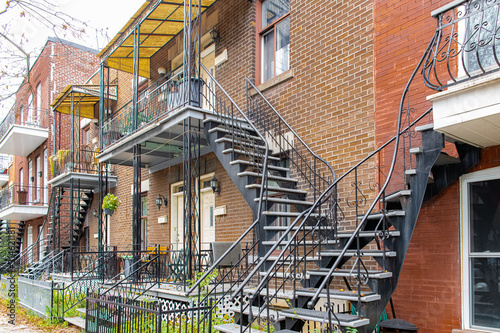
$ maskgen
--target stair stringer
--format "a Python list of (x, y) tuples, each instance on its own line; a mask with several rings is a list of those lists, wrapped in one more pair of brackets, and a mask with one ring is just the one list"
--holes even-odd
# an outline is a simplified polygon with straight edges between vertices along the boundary
[[(366, 314), (361, 314), (370, 319), (370, 325), (368, 325), (366, 332), (370, 332), (377, 324), (379, 319), (396, 289), (406, 256), (425, 195), (430, 172), (444, 147), (444, 138), (443, 134), (430, 130), (422, 132), (422, 144), (423, 150), (416, 160), (417, 165), (416, 167), (417, 173), (411, 177), (409, 186), (412, 192), (407, 204), (404, 217), (392, 218), (390, 221), (396, 229), (400, 231), (400, 236), (396, 238), (392, 238), (392, 242), (388, 243), (389, 250), (396, 251), (397, 255), (390, 263), (390, 270), (392, 273), (392, 278), (378, 281), (370, 280), (368, 283), (371, 289), (381, 295), (381, 299), (377, 302), (366, 305)], [(379, 257), (377, 261), (381, 264)]]
[(209, 123), (205, 123), (204, 129), (206, 138), (208, 143), (214, 152), (216, 156), (226, 171), (229, 176), (240, 192), (254, 213), (254, 219), (257, 219), (256, 213), (258, 209), (258, 202), (255, 201), (254, 191), (249, 191), (246, 187), (248, 184), (247, 178), (238, 176), (239, 170), (240, 172), (239, 166), (229, 164), (233, 161), (232, 154), (224, 154), (223, 152), (224, 148), (223, 145), (216, 143), (217, 135), (213, 133), (209, 133), (210, 126)]

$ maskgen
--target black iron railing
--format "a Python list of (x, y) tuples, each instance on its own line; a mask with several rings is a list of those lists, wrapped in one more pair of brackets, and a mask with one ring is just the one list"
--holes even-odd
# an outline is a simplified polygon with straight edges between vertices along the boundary
[(0, 191), (0, 210), (4, 209), (12, 205), (27, 205), (32, 206), (43, 205), (47, 205), (48, 201), (48, 198), (44, 198), (44, 193), (47, 188), (40, 186), (27, 186), (15, 184)]
[(466, 0), (462, 1), (455, 1), (431, 14), (437, 19), (436, 33), (433, 38), (433, 50), (429, 53), (423, 68), (425, 85), (436, 90), (442, 90), (450, 86), (496, 71), (500, 70), (500, 45), (499, 40), (500, 18), (499, 12), (500, 6), (500, 0)]
[(7, 132), (8, 132), (12, 125), (17, 125), (29, 127), (42, 128), (48, 128), (49, 124), (48, 111), (39, 109), (33, 106), (19, 106), (15, 105), (8, 113), (4, 119), (0, 124), (0, 139), (2, 139)]
[(172, 310), (164, 310), (163, 305), (158, 299), (142, 300), (129, 299), (129, 295), (103, 295), (97, 292), (89, 295), (86, 304), (86, 315), (85, 332), (101, 332), (105, 331), (110, 333), (127, 332), (144, 332), (159, 333), (163, 332), (206, 333), (210, 333), (215, 330), (212, 326), (212, 305), (210, 302), (206, 303), (201, 303), (189, 308)]
[(71, 149), (59, 149), (56, 155), (49, 157), (51, 176), (54, 178), (62, 174), (70, 172), (93, 174), (97, 174), (99, 170), (99, 162), (97, 158), (98, 151), (96, 146), (88, 144), (78, 146), (73, 152)]
[[(137, 103), (137, 120), (135, 124), (132, 101), (130, 101), (124, 105), (107, 119), (103, 122), (103, 134), (104, 146), (107, 146), (135, 132), (150, 123), (188, 104), (195, 107), (201, 107), (201, 98), (204, 81), (198, 78), (184, 79), (181, 72), (162, 83), (151, 88), (143, 92)], [(188, 97), (188, 89), (190, 92)]]

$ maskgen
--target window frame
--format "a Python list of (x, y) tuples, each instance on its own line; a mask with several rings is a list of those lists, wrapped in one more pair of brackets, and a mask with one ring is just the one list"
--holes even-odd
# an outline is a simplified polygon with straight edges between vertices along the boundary
[[(276, 26), (283, 21), (291, 16), (291, 9), (285, 14), (280, 17), (275, 21), (262, 29), (262, 7), (264, 0), (260, 0), (256, 2), (257, 7), (256, 10), (256, 60), (257, 67), (256, 70), (256, 85), (258, 85), (268, 81), (276, 77), (277, 76), (276, 71)], [(263, 81), (263, 63), (264, 65), (263, 56), (263, 37), (272, 31), (270, 30), (274, 31), (275, 35), (273, 44), (274, 48), (273, 57), (274, 55), (274, 72), (272, 77), (265, 81)], [(291, 33), (291, 27), (290, 29), (290, 35)], [(287, 69), (289, 70), (291, 66)]]
[(472, 300), (471, 293), (473, 289), (471, 285), (470, 258), (470, 211), (469, 206), (470, 202), (469, 189), (469, 184), (477, 182), (500, 179), (500, 166), (471, 173), (464, 175), (460, 178), (461, 221), (461, 264), (462, 286), (462, 317), (463, 329), (480, 330), (487, 330), (493, 332), (500, 332), (500, 328), (496, 328), (472, 325), (472, 307), (471, 302)]

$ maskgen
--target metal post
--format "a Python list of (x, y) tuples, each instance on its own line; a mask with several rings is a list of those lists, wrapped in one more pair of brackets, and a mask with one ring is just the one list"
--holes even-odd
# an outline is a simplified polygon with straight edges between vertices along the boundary
[[(103, 250), (103, 235), (102, 231), (103, 219), (102, 209), (103, 197), (103, 163), (99, 161), (98, 168), (98, 253), (101, 254)], [(100, 95), (99, 118), (99, 139), (98, 148), (99, 152), (102, 152), (103, 146), (103, 122), (105, 114), (104, 105), (105, 97), (104, 70), (105, 68), (104, 63), (101, 63), (100, 72)], [(99, 264), (99, 276), (104, 283), (104, 272), (103, 265)], [(108, 82), (109, 80), (109, 74), (108, 76)]]

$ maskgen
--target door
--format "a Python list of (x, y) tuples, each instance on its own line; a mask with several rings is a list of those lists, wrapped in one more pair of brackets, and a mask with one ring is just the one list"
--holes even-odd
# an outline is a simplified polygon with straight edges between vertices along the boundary
[[(32, 226), (28, 226), (27, 244), (27, 248), (29, 248), (32, 246), (33, 242), (33, 228)], [(28, 252), (28, 262), (31, 263), (32, 263), (33, 258), (33, 254), (32, 247)]]
[[(214, 91), (215, 93), (215, 85), (213, 81), (207, 73), (203, 70), (201, 70), (201, 76), (205, 83), (203, 87), (203, 101), (202, 105), (203, 109), (209, 110), (213, 110), (213, 106), (215, 99)], [(206, 48), (202, 53), (202, 61), (203, 65), (207, 68), (212, 76), (215, 77), (215, 45), (213, 44)]]
[(214, 216), (215, 196), (211, 188), (202, 189), (201, 198), (201, 205), (202, 209), (201, 213), (202, 225), (201, 237), (202, 243), (202, 250), (210, 250), (210, 243), (215, 242), (215, 221)]
[(183, 182), (172, 185), (172, 207), (171, 240), (172, 250), (178, 250), (183, 248), (183, 231), (184, 226), (183, 222), (184, 218), (183, 202), (184, 198), (183, 193)]
[(40, 202), (41, 196), (41, 182), (42, 178), (41, 169), (41, 161), (40, 156), (37, 156), (35, 160), (36, 166), (36, 171), (35, 169), (36, 175), (36, 179), (35, 183), (36, 189), (36, 195), (35, 202)]
[(48, 154), (47, 149), (44, 149), (44, 162), (43, 175), (44, 183), (43, 181), (44, 192), (43, 201), (44, 203), (48, 203), (48, 159)]
[(31, 204), (33, 201), (33, 194), (32, 190), (33, 186), (33, 164), (31, 160), (29, 161), (28, 180), (28, 204)]
[(38, 225), (39, 241), (39, 260), (43, 259), (44, 255), (43, 251), (43, 247), (44, 241), (43, 242), (44, 234), (43, 229), (41, 224), (39, 227)]

